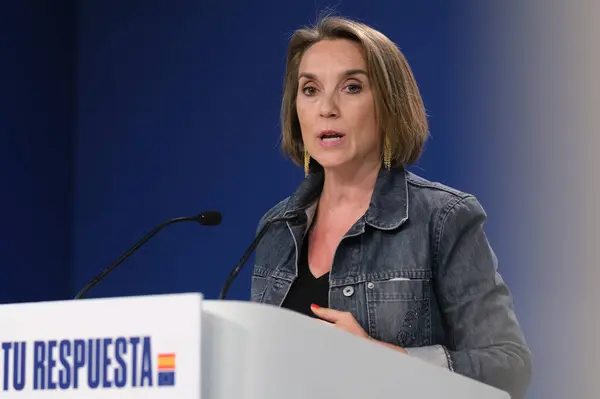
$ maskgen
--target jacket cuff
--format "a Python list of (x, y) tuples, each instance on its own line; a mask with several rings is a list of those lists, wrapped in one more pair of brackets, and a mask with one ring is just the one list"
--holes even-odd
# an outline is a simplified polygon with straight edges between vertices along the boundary
[(414, 357), (447, 369), (453, 372), (453, 367), (452, 360), (448, 351), (444, 346), (440, 345), (435, 345), (431, 346), (410, 348), (404, 348), (410, 356)]

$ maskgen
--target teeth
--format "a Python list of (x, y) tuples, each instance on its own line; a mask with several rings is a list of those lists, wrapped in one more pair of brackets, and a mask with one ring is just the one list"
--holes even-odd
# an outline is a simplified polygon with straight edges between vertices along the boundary
[(340, 136), (336, 136), (334, 137), (324, 137), (323, 136), (322, 141), (326, 142), (330, 142), (340, 140), (341, 138)]

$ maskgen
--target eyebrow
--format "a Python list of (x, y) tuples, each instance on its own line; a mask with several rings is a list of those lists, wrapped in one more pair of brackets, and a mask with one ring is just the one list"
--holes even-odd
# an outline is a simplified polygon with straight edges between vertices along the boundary
[[(347, 77), (360, 74), (367, 76), (368, 76), (367, 72), (365, 70), (361, 69), (352, 69), (344, 72), (342, 76)], [(315, 74), (309, 73), (300, 73), (298, 78), (306, 77), (304, 78), (316, 80), (317, 78)]]

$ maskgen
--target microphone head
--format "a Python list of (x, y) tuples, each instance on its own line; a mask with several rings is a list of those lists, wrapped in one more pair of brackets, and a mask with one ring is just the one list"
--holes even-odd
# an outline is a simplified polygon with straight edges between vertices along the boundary
[(200, 213), (197, 218), (199, 223), (202, 225), (209, 226), (214, 226), (219, 225), (222, 220), (222, 216), (220, 212), (216, 211), (207, 211)]

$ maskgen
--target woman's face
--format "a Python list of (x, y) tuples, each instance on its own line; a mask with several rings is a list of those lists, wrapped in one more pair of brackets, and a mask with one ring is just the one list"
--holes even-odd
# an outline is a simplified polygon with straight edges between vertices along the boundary
[(356, 43), (343, 39), (320, 41), (309, 48), (302, 57), (299, 67), (299, 86), (296, 101), (296, 106), (304, 144), (310, 155), (326, 169), (357, 167), (365, 163), (380, 163), (380, 139), (373, 94), (367, 73), (367, 66), (360, 46)]

